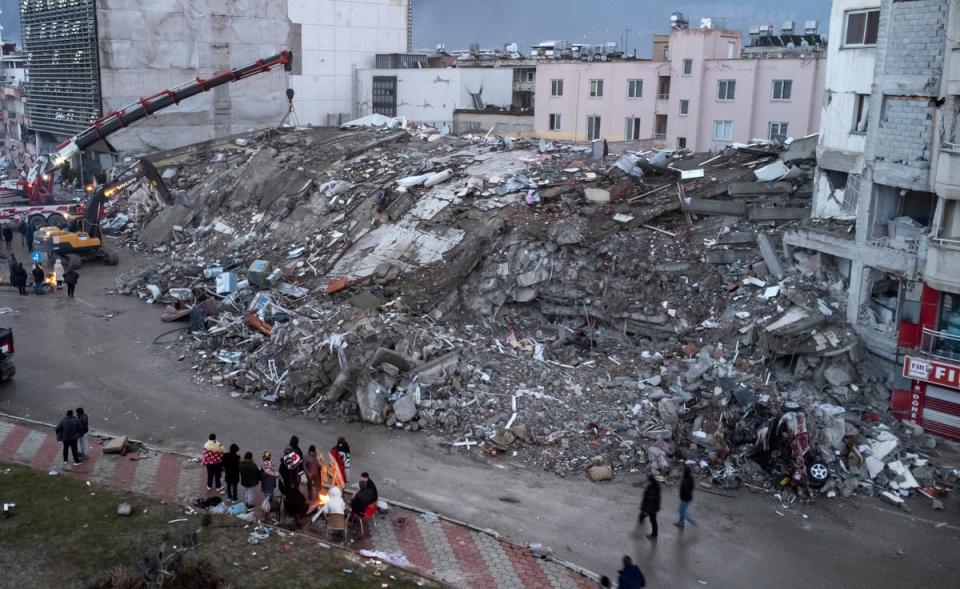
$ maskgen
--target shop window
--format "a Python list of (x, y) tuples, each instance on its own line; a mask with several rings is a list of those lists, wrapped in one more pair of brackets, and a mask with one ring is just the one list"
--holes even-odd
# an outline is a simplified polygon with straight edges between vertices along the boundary
[(936, 355), (960, 360), (960, 294), (947, 292), (941, 292), (941, 298), (940, 311), (938, 315), (937, 333), (932, 342), (932, 352)]

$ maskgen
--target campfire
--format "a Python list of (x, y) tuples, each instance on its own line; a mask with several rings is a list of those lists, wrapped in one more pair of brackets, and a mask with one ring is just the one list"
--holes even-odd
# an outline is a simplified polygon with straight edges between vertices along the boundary
[(43, 282), (44, 285), (52, 287), (56, 287), (56, 277), (54, 273), (46, 273)]
[(317, 495), (317, 499), (319, 506), (322, 506), (326, 504), (329, 500), (329, 496), (327, 493), (320, 491)]

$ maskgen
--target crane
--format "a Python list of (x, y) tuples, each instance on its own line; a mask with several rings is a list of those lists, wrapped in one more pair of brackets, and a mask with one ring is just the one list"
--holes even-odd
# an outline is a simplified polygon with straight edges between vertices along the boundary
[[(42, 163), (41, 177), (52, 177), (52, 172), (63, 166), (79, 153), (116, 132), (163, 109), (219, 86), (254, 76), (281, 66), (287, 71), (292, 70), (293, 56), (292, 51), (284, 50), (277, 54), (205, 79), (198, 77), (175, 88), (159, 92), (150, 97), (142, 98), (126, 107), (106, 115), (81, 132), (58, 145)], [(83, 216), (76, 231), (57, 227), (43, 227), (34, 236), (35, 249), (53, 255), (64, 257), (70, 267), (76, 267), (82, 258), (89, 257), (101, 259), (112, 266), (118, 262), (117, 254), (103, 250), (100, 226), (104, 202), (118, 190), (118, 186), (101, 184), (92, 191), (86, 202)], [(145, 167), (141, 162), (141, 172), (153, 182), (161, 181), (149, 161)], [(287, 94), (288, 100), (292, 101), (293, 93), (288, 89)], [(163, 196), (168, 199), (164, 186)]]

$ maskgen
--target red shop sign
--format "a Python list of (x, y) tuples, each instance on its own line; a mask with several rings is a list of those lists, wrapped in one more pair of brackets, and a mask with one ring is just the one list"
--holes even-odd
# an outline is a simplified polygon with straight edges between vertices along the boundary
[(954, 388), (960, 388), (960, 366), (952, 365), (921, 358), (906, 356), (903, 369), (903, 377), (932, 383)]

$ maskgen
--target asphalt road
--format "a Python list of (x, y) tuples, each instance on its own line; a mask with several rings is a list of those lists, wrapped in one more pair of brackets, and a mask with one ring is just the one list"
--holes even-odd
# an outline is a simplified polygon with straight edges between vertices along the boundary
[(331, 447), (339, 434), (347, 437), (353, 449), (353, 472), (370, 471), (384, 496), (430, 509), (498, 532), (519, 543), (538, 542), (553, 548), (555, 554), (599, 573), (614, 575), (622, 554), (633, 554), (654, 587), (728, 588), (751, 587), (950, 587), (960, 578), (960, 501), (950, 498), (946, 511), (932, 512), (926, 501), (912, 500), (913, 514), (906, 514), (872, 499), (822, 500), (813, 505), (783, 506), (770, 495), (739, 491), (731, 498), (698, 491), (691, 511), (701, 525), (680, 532), (669, 524), (676, 512), (676, 487), (665, 488), (659, 541), (633, 538), (640, 491), (629, 484), (640, 475), (626, 475), (611, 483), (595, 484), (579, 478), (565, 480), (505, 456), (492, 458), (442, 447), (435, 437), (355, 424), (325, 424), (231, 397), (226, 389), (194, 383), (190, 360), (178, 361), (176, 352), (151, 342), (172, 326), (158, 321), (161, 309), (134, 298), (107, 294), (118, 274), (136, 262), (125, 253), (119, 267), (83, 266), (76, 300), (60, 295), (20, 296), (8, 286), (0, 286), (0, 306), (14, 309), (0, 316), (0, 324), (15, 328), (17, 377), (0, 387), (0, 412), (46, 421), (57, 421), (67, 408), (84, 407), (95, 430), (125, 434), (158, 446), (195, 453), (211, 431), (226, 443), (237, 442), (243, 450), (280, 452), (292, 433), (299, 434), (303, 446)]

